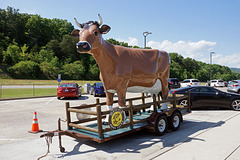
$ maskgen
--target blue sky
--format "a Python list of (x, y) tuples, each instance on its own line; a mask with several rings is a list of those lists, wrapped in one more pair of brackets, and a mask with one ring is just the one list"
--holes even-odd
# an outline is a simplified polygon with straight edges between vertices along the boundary
[(135, 45), (143, 47), (143, 37), (142, 33), (146, 31), (152, 32), (152, 34), (147, 36), (147, 46), (169, 52), (176, 52), (185, 57), (189, 57), (204, 62), (209, 63), (209, 56), (211, 51), (214, 51), (213, 58), (213, 63), (231, 67), (240, 68), (240, 0), (147, 0), (122, 0), (118, 1), (110, 0), (73, 0), (57, 0), (43, 0), (39, 1), (29, 0), (0, 0), (0, 8), (5, 9), (9, 6), (19, 9), (21, 13), (37, 14), (45, 18), (56, 18), (65, 19), (73, 24), (77, 28), (74, 23), (74, 16), (81, 22), (85, 22), (91, 20), (98, 20), (97, 14), (100, 13), (103, 19), (103, 23), (107, 24), (111, 27), (111, 31), (102, 37), (106, 39), (111, 38), (121, 41), (127, 42), (131, 45)]

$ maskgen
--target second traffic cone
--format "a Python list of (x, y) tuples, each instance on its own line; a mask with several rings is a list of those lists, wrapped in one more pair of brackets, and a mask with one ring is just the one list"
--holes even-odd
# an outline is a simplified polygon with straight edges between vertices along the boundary
[(32, 130), (27, 132), (31, 133), (35, 133), (42, 132), (42, 130), (39, 130), (38, 121), (37, 117), (37, 113), (35, 111), (34, 113), (32, 126)]

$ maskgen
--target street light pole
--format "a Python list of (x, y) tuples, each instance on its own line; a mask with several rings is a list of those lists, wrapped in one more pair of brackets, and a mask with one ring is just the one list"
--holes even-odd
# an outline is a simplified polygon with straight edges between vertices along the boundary
[(144, 40), (144, 47), (146, 50), (146, 39), (147, 35), (152, 34), (151, 32), (145, 31), (147, 32), (143, 32)]
[(212, 70), (211, 72), (212, 64), (212, 54), (216, 53), (214, 52), (210, 52), (210, 82), (211, 80), (212, 76), (211, 78), (212, 74)]

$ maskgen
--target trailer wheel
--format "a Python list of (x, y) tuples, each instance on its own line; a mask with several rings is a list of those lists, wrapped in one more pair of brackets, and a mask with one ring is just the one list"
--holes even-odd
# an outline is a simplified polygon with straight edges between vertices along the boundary
[(181, 114), (179, 112), (175, 112), (171, 115), (169, 124), (172, 131), (175, 131), (179, 129), (181, 121)]
[(156, 122), (155, 125), (155, 134), (160, 136), (164, 135), (168, 127), (168, 123), (167, 118), (165, 115), (159, 115), (159, 117), (158, 117)]

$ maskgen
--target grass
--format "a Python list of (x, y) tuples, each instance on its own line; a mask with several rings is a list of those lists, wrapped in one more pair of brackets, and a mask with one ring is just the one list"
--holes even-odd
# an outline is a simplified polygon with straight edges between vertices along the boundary
[(19, 98), (33, 97), (46, 96), (55, 96), (57, 92), (57, 89), (55, 88), (33, 88), (35, 89), (31, 88), (14, 88), (12, 89), (4, 89), (0, 90), (1, 91), (0, 96), (1, 94), (0, 99), (4, 99)]
[[(57, 80), (28, 80), (18, 79), (20, 80), (12, 79), (0, 79), (0, 99), (22, 98), (30, 97), (49, 96), (56, 96), (57, 92), (57, 89), (55, 88), (38, 88), (32, 86), (37, 85), (47, 85), (58, 86), (58, 84)], [(94, 84), (92, 83), (101, 82), (99, 81), (90, 81), (72, 80), (62, 80), (60, 84), (63, 83), (77, 83), (81, 86), (82, 86), (87, 83)], [(1, 87), (5, 85), (18, 85), (22, 86), (25, 85), (29, 85), (32, 87), (30, 88), (3, 88)]]

